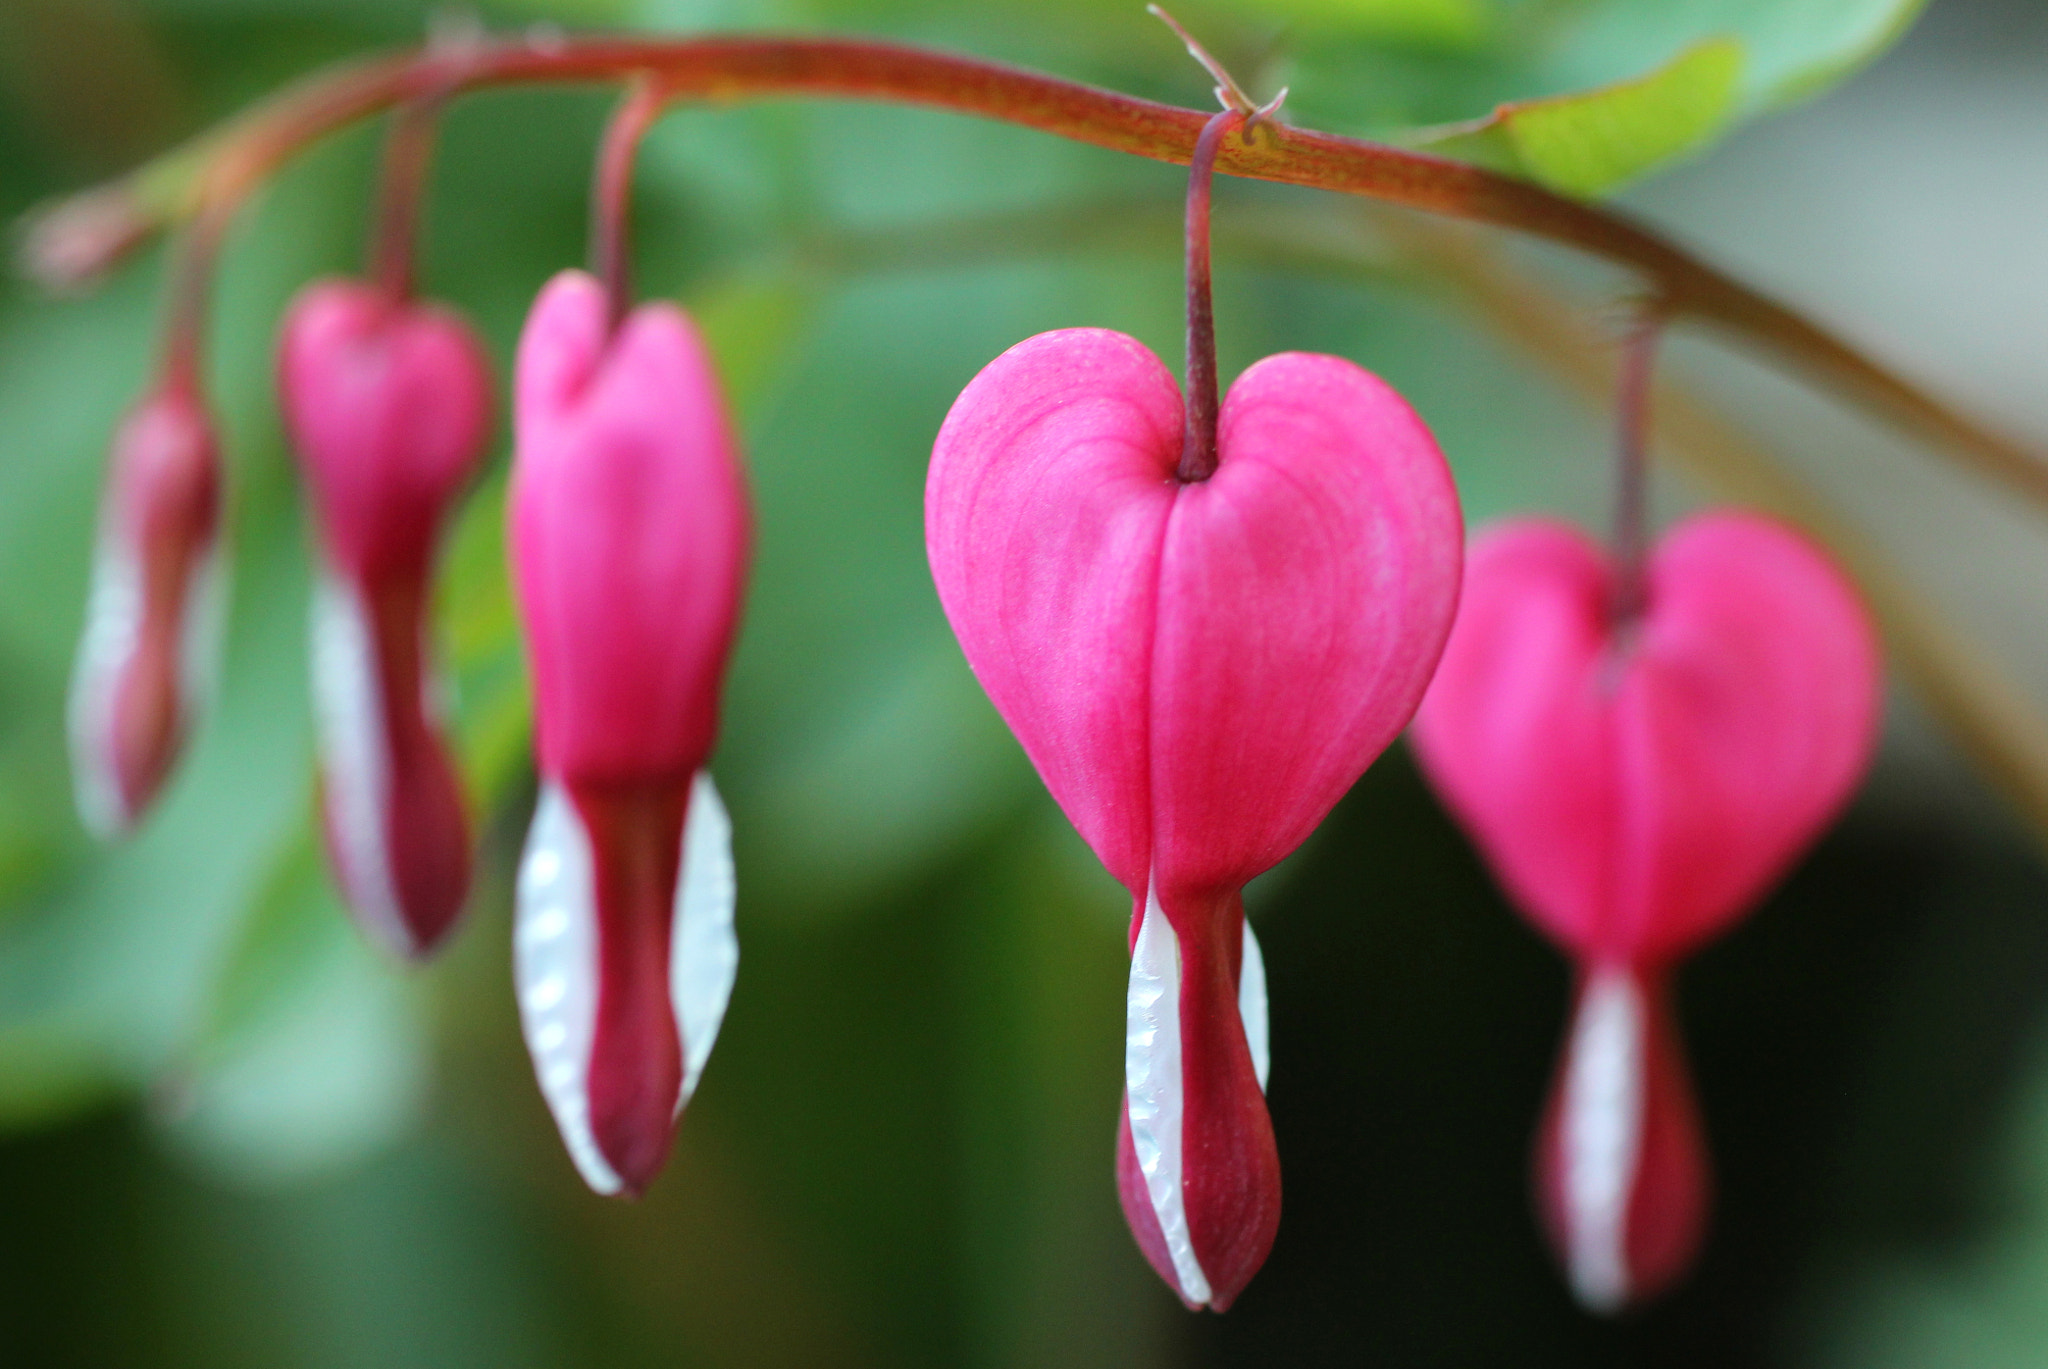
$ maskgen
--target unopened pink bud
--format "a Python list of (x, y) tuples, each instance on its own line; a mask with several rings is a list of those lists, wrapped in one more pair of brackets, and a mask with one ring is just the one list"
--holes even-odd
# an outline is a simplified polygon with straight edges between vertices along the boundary
[(212, 424), (198, 396), (188, 386), (171, 384), (157, 390), (131, 410), (116, 433), (101, 511), (86, 622), (72, 681), (70, 725), (76, 797), (86, 824), (103, 837), (130, 831), (167, 780), (209, 681), (218, 638), (222, 481)]
[(440, 532), (487, 449), (493, 391), (485, 352), (462, 319), (439, 307), (399, 301), (366, 284), (332, 280), (311, 286), (296, 300), (283, 327), (279, 368), (282, 409), (307, 485), (317, 533), (319, 570), (312, 616), (312, 673), (322, 768), (323, 818), (329, 852), (348, 904), (368, 932), (395, 953), (414, 958), (430, 952), (450, 930), (466, 899), (471, 865), (469, 821), (438, 706), (430, 640), (431, 570)]
[(1673, 963), (1748, 912), (1841, 808), (1870, 764), (1881, 702), (1880, 664), (1873, 630), (1852, 588), (1827, 560), (1787, 527), (1752, 515), (1722, 511), (1696, 516), (1666, 535), (1647, 565), (1642, 616), (1616, 623), (1614, 573), (1603, 550), (1571, 526), (1525, 519), (1492, 529), (1472, 546), (1458, 622), (1412, 733), (1429, 781), (1473, 838), (1517, 907), (1579, 963), (1581, 996), (1538, 1154), (1545, 1210), (1574, 1285), (1588, 1305), (1608, 1311), (1653, 1294), (1684, 1272), (1704, 1221), (1707, 1165), (1664, 989)]
[(721, 682), (736, 627), (749, 547), (749, 514), (738, 456), (709, 356), (689, 317), (671, 304), (642, 305), (612, 331), (602, 288), (583, 272), (564, 272), (542, 292), (521, 339), (515, 400), (517, 446), (509, 509), (514, 580), (534, 681), (541, 796), (522, 867), (514, 952), (523, 1022), (541, 1086), (579, 1171), (597, 1192), (640, 1193), (663, 1165), (675, 1123), (711, 1050), (737, 968), (729, 823), (705, 768), (715, 741)]
[(1069, 818), (1134, 899), (1119, 1182), (1134, 1234), (1153, 1265), (1189, 1306), (1228, 1307), (1265, 1259), (1277, 1228), (1281, 1196), (1277, 1148), (1263, 1100), (1267, 1048), (1264, 973), (1239, 897), (1243, 885), (1293, 851), (1410, 718), (1453, 617), (1459, 573), (1460, 521), (1450, 475), (1426, 427), (1392, 389), (1344, 359), (1295, 353), (1266, 358), (1237, 379), (1221, 408), (1214, 475), (1192, 484), (1175, 477), (1183, 446), (1183, 397), (1164, 365), (1131, 337), (1079, 328), (1027, 339), (984, 368), (953, 406), (935, 444), (926, 497), (928, 552), (941, 600), (974, 671)]
[(124, 182), (78, 194), (31, 212), (24, 226), (16, 257), (22, 273), (54, 292), (81, 292), (89, 288), (163, 228), (162, 216), (149, 210), (132, 184)]

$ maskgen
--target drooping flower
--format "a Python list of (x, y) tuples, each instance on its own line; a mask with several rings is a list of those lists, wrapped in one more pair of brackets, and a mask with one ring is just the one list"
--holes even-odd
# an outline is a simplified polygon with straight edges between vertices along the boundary
[(318, 545), (312, 624), (312, 673), (322, 768), (323, 818), (330, 856), (348, 904), (366, 930), (394, 953), (414, 958), (430, 952), (451, 928), (465, 901), (470, 875), (470, 829), (460, 782), (443, 735), (430, 640), (432, 570), (440, 535), (460, 493), (484, 457), (491, 428), (492, 384), (484, 349), (458, 315), (363, 283), (327, 280), (304, 290), (284, 322), (278, 366), (283, 415), (308, 486)]
[(663, 1164), (676, 1118), (695, 1086), (721, 1022), (737, 963), (728, 821), (705, 767), (714, 744), (723, 671), (735, 632), (748, 552), (749, 521), (743, 476), (709, 356), (690, 318), (669, 303), (643, 304), (612, 329), (604, 289), (588, 274), (562, 273), (541, 293), (520, 342), (515, 393), (516, 449), (509, 512), (514, 581), (534, 679), (541, 794), (521, 873), (514, 950), (522, 1018), (540, 1084), (584, 1179), (598, 1192), (641, 1192)]
[(1706, 1153), (1673, 1022), (1668, 989), (1674, 963), (1747, 912), (1838, 812), (1869, 765), (1882, 694), (1875, 635), (1852, 588), (1827, 560), (1790, 529), (1751, 514), (1719, 511), (1694, 517), (1666, 536), (1646, 567), (1642, 616), (1616, 624), (1614, 571), (1603, 549), (1572, 527), (1533, 518), (1495, 527), (1472, 546), (1458, 621), (1412, 735), (1430, 782), (1475, 841), (1515, 905), (1579, 965), (1576, 1012), (1537, 1145), (1542, 1209), (1579, 1297), (1604, 1311), (1656, 1294), (1683, 1273), (1695, 1252), (1708, 1207)]
[(131, 409), (116, 433), (100, 516), (85, 626), (73, 673), (69, 722), (75, 786), (81, 817), (95, 833), (107, 838), (131, 831), (167, 780), (212, 677), (223, 595), (221, 577), (222, 480), (214, 427), (193, 385), (175, 379), (162, 385)]
[(1280, 1167), (1263, 1095), (1267, 1055), (1264, 970), (1240, 900), (1243, 885), (1293, 851), (1409, 719), (1445, 641), (1459, 585), (1460, 519), (1449, 473), (1425, 425), (1387, 385), (1342, 358), (1301, 354), (1270, 356), (1241, 375), (1221, 408), (1213, 476), (1180, 480), (1185, 423), (1181, 390), (1153, 353), (1122, 333), (1078, 328), (1040, 335), (1014, 346), (977, 375), (952, 408), (935, 444), (926, 497), (928, 552), (941, 600), (974, 671), (1071, 821), (1134, 900), (1119, 1176), (1126, 1214), (1150, 1262), (1188, 1305), (1226, 1309), (1264, 1261), (1279, 1222)]

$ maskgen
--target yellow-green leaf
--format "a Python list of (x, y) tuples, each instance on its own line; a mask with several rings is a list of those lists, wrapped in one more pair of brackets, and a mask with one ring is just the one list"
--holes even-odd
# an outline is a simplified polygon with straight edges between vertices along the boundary
[(1483, 121), (1435, 131), (1420, 141), (1432, 150), (1526, 176), (1560, 192), (1588, 199), (1705, 146), (1738, 112), (1744, 45), (1731, 37), (1698, 42), (1655, 71), (1638, 78), (1567, 95), (1501, 105)]
[(1244, 9), (1266, 14), (1308, 30), (1432, 49), (1464, 49), (1478, 44), (1494, 31), (1495, 12), (1488, 0), (1239, 0)]

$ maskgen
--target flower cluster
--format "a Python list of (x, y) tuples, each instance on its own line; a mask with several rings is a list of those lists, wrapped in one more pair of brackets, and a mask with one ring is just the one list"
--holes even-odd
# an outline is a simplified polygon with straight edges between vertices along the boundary
[[(1123, 1095), (1117, 1110), (1116, 1179), (1137, 1245), (1187, 1306), (1227, 1309), (1265, 1261), (1280, 1225), (1280, 1151), (1264, 1095), (1272, 1062), (1263, 956), (1243, 908), (1245, 884), (1292, 853), (1409, 721), (1426, 773), (1519, 907), (1578, 964), (1579, 1005), (1537, 1145), (1542, 1205), (1573, 1286), (1589, 1307), (1613, 1309), (1666, 1287), (1689, 1263), (1707, 1213), (1705, 1148), (1673, 1025), (1670, 973), (1679, 959), (1755, 904), (1847, 799), (1873, 748), (1880, 662), (1865, 614), (1841, 576), (1793, 530), (1737, 512), (1695, 517), (1638, 565), (1639, 500), (1618, 561), (1568, 526), (1527, 520), (1486, 532), (1466, 555), (1456, 488), (1432, 434), (1394, 389), (1346, 359), (1293, 352), (1264, 358), (1219, 395), (1209, 283), (1208, 196), (1216, 157), (1268, 118), (1223, 77), (1228, 108), (1204, 127), (1189, 168), (1185, 384), (1136, 339), (1100, 329), (1064, 329), (1019, 342), (974, 377), (937, 431), (926, 490), (927, 549), (936, 590), (969, 664), (1074, 827), (1131, 897)], [(510, 572), (534, 684), (538, 800), (519, 873), (513, 950), (518, 1008), (540, 1086), (577, 1170), (598, 1193), (638, 1194), (655, 1178), (718, 1034), (738, 966), (731, 825), (708, 770), (747, 573), (751, 523), (741, 458), (704, 339), (678, 306), (633, 303), (625, 266), (630, 162), (664, 92), (643, 81), (615, 119), (599, 163), (595, 275), (566, 270), (544, 288), (525, 325), (511, 388)], [(458, 315), (415, 297), (405, 255), (424, 115), (401, 115), (376, 278), (313, 284), (290, 309), (278, 352), (282, 408), (313, 516), (318, 563), (310, 632), (324, 832), (337, 885), (367, 934), (399, 957), (421, 958), (444, 943), (467, 901), (473, 856), (468, 803), (447, 736), (431, 628), (436, 549), (486, 455), (496, 401), (486, 352)], [(203, 690), (220, 554), (221, 472), (188, 347), (117, 434), (72, 709), (80, 807), (101, 831), (130, 829), (162, 790)]]

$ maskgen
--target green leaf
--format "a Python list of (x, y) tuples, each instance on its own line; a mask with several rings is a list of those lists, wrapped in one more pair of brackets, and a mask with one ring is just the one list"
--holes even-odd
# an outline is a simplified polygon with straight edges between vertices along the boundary
[(449, 537), (437, 579), (437, 625), (445, 648), (455, 746), (468, 793), (480, 812), (491, 813), (525, 772), (531, 721), (531, 697), (506, 570), (504, 526), (507, 471), (502, 467), (470, 495)]
[(1821, 91), (1873, 59), (1905, 32), (1925, 0), (1532, 0), (1500, 9), (1482, 40), (1456, 50), (1419, 51), (1385, 39), (1366, 40), (1334, 30), (1300, 41), (1289, 69), (1272, 77), (1290, 84), (1290, 116), (1305, 125), (1390, 138), (1522, 174), (1574, 194), (1599, 194), (1701, 149), (1746, 121)]
[(1497, 17), (1489, 0), (1241, 0), (1242, 7), (1289, 22), (1301, 31), (1318, 35), (1333, 33), (1430, 49), (1464, 49), (1477, 45), (1491, 33)]
[(401, 1139), (415, 1123), (423, 1100), (427, 1049), (423, 1024), (405, 984), (368, 946), (342, 909), (312, 838), (310, 816), (299, 839), (286, 853), (211, 990), (208, 1023), (184, 1063), (157, 1090), (164, 1133), (174, 1148), (214, 1173), (237, 1183), (272, 1186), (355, 1164)]
[(1631, 63), (1644, 70), (1683, 47), (1713, 35), (1727, 35), (1742, 41), (1747, 60), (1739, 95), (1741, 111), (1747, 117), (1819, 92), (1878, 56), (1907, 30), (1925, 0), (1687, 0), (1683, 3), (1607, 3), (1588, 8), (1570, 33), (1560, 67), (1583, 62), (1591, 80), (1610, 79), (1616, 63)]
[(1575, 94), (1501, 105), (1489, 118), (1422, 141), (1434, 150), (1526, 176), (1562, 193), (1591, 198), (1703, 146), (1735, 116), (1746, 51), (1740, 42), (1724, 38), (1699, 43), (1645, 77)]

